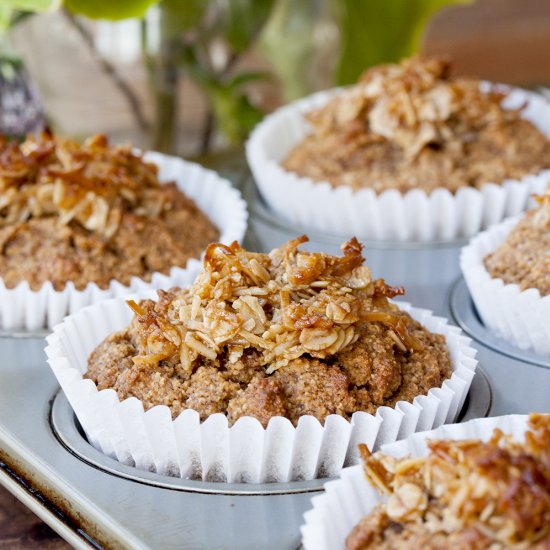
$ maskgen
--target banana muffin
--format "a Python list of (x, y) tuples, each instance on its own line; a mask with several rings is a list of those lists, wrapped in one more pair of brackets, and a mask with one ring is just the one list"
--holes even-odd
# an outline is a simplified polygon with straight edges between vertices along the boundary
[(298, 250), (307, 239), (304, 235), (267, 254), (248, 252), (235, 243), (230, 246), (210, 244), (204, 259), (204, 270), (189, 288), (158, 291), (158, 300), (128, 301), (135, 314), (128, 328), (107, 337), (90, 355), (86, 377), (94, 381), (99, 389), (113, 388), (121, 400), (131, 397), (140, 399), (146, 409), (159, 405), (168, 405), (174, 418), (185, 409), (195, 409), (203, 420), (214, 412), (226, 414), (231, 425), (242, 416), (256, 417), (264, 427), (274, 415), (286, 417), (296, 425), (302, 415), (313, 415), (322, 423), (327, 415), (336, 414), (348, 418), (356, 411), (373, 412), (382, 405), (393, 406), (399, 400), (411, 401), (451, 377), (451, 363), (444, 336), (430, 332), (388, 299), (403, 293), (403, 289), (389, 286), (382, 279), (372, 280), (369, 269), (363, 265), (362, 247), (355, 238), (344, 244), (341, 257)]
[(500, 183), (509, 178), (517, 179), (550, 167), (550, 140), (522, 115), (522, 109), (506, 109), (501, 104), (506, 95), (501, 89), (483, 87), (478, 80), (467, 78), (451, 78), (449, 62), (441, 59), (416, 57), (394, 64), (378, 66), (367, 71), (357, 84), (338, 93), (326, 106), (305, 115), (312, 128), (312, 132), (290, 151), (283, 163), (284, 169), (317, 181), (326, 181), (335, 186), (349, 186), (354, 189), (369, 188), (379, 193), (392, 188), (404, 193), (412, 189), (422, 189), (428, 194), (437, 188), (444, 188), (454, 193), (463, 186), (479, 188), (486, 182)]
[(416, 458), (406, 457), (398, 459), (379, 453), (371, 455), (366, 446), (361, 445), (365, 474), (370, 484), (387, 498), (385, 502), (377, 506), (359, 522), (347, 538), (346, 550), (397, 550), (415, 548), (430, 550), (493, 550), (518, 549), (547, 550), (550, 546), (550, 415), (532, 414), (524, 444), (496, 429), (489, 441), (469, 440), (456, 441), (444, 440), (428, 442), (429, 453), (426, 457)]
[(517, 284), (522, 291), (532, 288), (538, 289), (542, 297), (550, 294), (550, 190), (543, 195), (536, 197), (539, 207), (528, 212), (524, 216), (511, 231), (504, 242), (493, 252), (485, 257), (484, 264), (491, 277), (500, 279), (507, 284)]
[(97, 135), (81, 144), (45, 133), (20, 143), (0, 139), (0, 276), (7, 287), (11, 288), (26, 280), (34, 291), (50, 280), (55, 290), (61, 290), (71, 281), (79, 291), (92, 282), (105, 289), (113, 278), (126, 286), (134, 276), (148, 281), (154, 272), (168, 273), (172, 267), (185, 267), (189, 258), (198, 257), (209, 243), (218, 239), (219, 231), (191, 200), (182, 193), (174, 183), (160, 183), (156, 165), (144, 161), (141, 155), (128, 146), (110, 146), (105, 136)]

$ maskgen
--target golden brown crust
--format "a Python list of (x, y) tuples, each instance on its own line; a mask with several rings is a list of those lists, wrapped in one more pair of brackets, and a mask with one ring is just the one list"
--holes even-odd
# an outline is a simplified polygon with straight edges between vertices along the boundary
[(173, 183), (160, 185), (156, 166), (145, 162), (127, 146), (110, 146), (104, 137), (96, 136), (81, 145), (46, 134), (19, 144), (0, 141), (0, 186), (3, 196), (0, 206), (0, 276), (9, 289), (26, 280), (34, 291), (50, 280), (56, 290), (62, 290), (69, 281), (82, 291), (90, 281), (105, 289), (113, 278), (127, 286), (133, 276), (148, 280), (154, 272), (168, 273), (172, 267), (184, 267), (191, 257), (198, 258), (208, 243), (220, 237), (218, 231), (192, 200), (183, 195)]
[(534, 125), (520, 116), (520, 110), (506, 110), (500, 105), (505, 94), (493, 91), (481, 92), (479, 81), (465, 78), (450, 79), (448, 62), (433, 58), (414, 58), (403, 61), (400, 65), (384, 65), (368, 70), (358, 84), (340, 93), (324, 107), (307, 115), (313, 131), (289, 153), (283, 164), (286, 169), (317, 181), (327, 181), (335, 186), (343, 185), (358, 189), (368, 187), (378, 193), (395, 188), (402, 193), (418, 188), (429, 193), (440, 186), (454, 193), (463, 186), (479, 187), (486, 182), (502, 183), (506, 178), (520, 178), (529, 173), (535, 173), (550, 166), (550, 142)]
[(528, 431), (524, 443), (515, 442), (497, 429), (488, 443), (477, 441), (430, 441), (428, 457), (395, 459), (380, 453), (371, 455), (362, 447), (365, 457), (365, 473), (370, 483), (388, 496), (387, 502), (378, 506), (354, 528), (347, 540), (347, 550), (367, 550), (371, 548), (394, 549), (421, 547), (436, 550), (447, 548), (463, 549), (546, 548), (550, 543), (550, 415), (531, 415)]
[[(345, 255), (339, 258), (323, 254), (298, 251), (299, 238), (268, 255), (248, 253), (235, 244), (230, 247), (212, 245), (205, 256), (205, 270), (190, 288), (159, 291), (159, 301), (147, 300), (129, 303), (136, 314), (128, 328), (110, 337), (90, 356), (87, 375), (101, 388), (114, 387), (122, 398), (144, 395), (145, 407), (164, 401), (163, 392), (168, 391), (165, 401), (174, 417), (187, 407), (197, 410), (203, 419), (215, 412), (225, 412), (232, 424), (241, 416), (254, 415), (265, 427), (272, 416), (285, 416), (296, 424), (302, 415), (312, 415), (323, 422), (327, 415), (338, 414), (346, 418), (358, 410), (375, 411), (378, 406), (404, 400), (410, 401), (442, 383), (452, 373), (444, 336), (430, 333), (386, 298), (403, 293), (402, 289), (389, 287), (382, 280), (372, 281), (368, 269), (362, 265), (361, 249), (355, 239), (344, 245)], [(131, 384), (133, 368), (140, 373), (136, 384)], [(148, 376), (148, 387), (141, 382)]]
[(249, 384), (243, 389), (239, 390), (234, 399), (230, 401), (227, 407), (227, 416), (231, 425), (241, 417), (250, 416), (258, 419), (263, 426), (267, 426), (271, 418), (277, 416), (287, 417), (288, 415), (284, 394), (283, 387), (279, 380), (274, 377), (265, 377), (257, 376), (251, 380)]

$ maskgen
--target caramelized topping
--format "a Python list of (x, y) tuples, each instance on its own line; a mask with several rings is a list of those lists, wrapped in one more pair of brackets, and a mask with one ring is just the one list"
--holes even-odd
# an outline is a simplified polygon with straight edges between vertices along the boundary
[(250, 253), (234, 243), (229, 246), (217, 243), (209, 245), (204, 258), (204, 270), (190, 287), (160, 296), (166, 306), (160, 314), (152, 301), (141, 307), (129, 302), (140, 324), (141, 346), (137, 362), (153, 364), (172, 355), (175, 347), (185, 371), (191, 373), (199, 356), (212, 360), (226, 352), (231, 363), (236, 362), (248, 347), (261, 352), (261, 362), (270, 373), (305, 354), (315, 358), (323, 359), (340, 352), (358, 339), (357, 325), (363, 323), (380, 323), (387, 327), (396, 345), (403, 353), (422, 349), (421, 343), (408, 332), (408, 318), (387, 299), (403, 293), (403, 289), (387, 286), (383, 280), (372, 281), (369, 269), (363, 265), (362, 247), (354, 237), (342, 246), (343, 257), (300, 251), (298, 247), (309, 239), (304, 235), (267, 254)]
[(170, 207), (169, 200), (159, 184), (156, 165), (142, 161), (142, 154), (135, 153), (130, 146), (110, 146), (105, 136), (97, 135), (87, 140), (81, 145), (73, 141), (57, 138), (47, 132), (40, 135), (28, 137), (23, 143), (8, 142), (5, 138), (0, 138), (0, 224), (10, 224), (34, 217), (59, 216), (61, 223), (77, 222), (89, 230), (98, 232), (108, 237), (113, 235), (119, 226), (122, 213), (128, 209), (139, 215), (156, 217)]
[(536, 226), (543, 227), (547, 227), (550, 223), (550, 189), (547, 189), (543, 194), (534, 196), (535, 200), (539, 205), (533, 217), (533, 222)]
[(309, 120), (317, 134), (326, 135), (335, 132), (345, 132), (348, 141), (363, 145), (368, 141), (389, 140), (401, 148), (409, 159), (415, 158), (422, 149), (429, 146), (437, 147), (449, 141), (468, 142), (472, 133), (489, 124), (501, 123), (516, 115), (515, 111), (502, 109), (501, 104), (504, 94), (500, 92), (481, 90), (478, 81), (471, 79), (450, 79), (449, 62), (438, 58), (421, 58), (404, 59), (399, 65), (383, 65), (369, 69), (362, 77), (359, 83), (340, 94), (325, 107), (308, 115)]
[(517, 442), (497, 429), (487, 443), (475, 440), (455, 441), (445, 440), (428, 442), (429, 454), (424, 458), (395, 458), (378, 453), (371, 455), (366, 446), (360, 446), (366, 477), (375, 488), (389, 496), (383, 508), (389, 519), (406, 529), (408, 525), (422, 523), (430, 533), (442, 532), (446, 533), (478, 531), (496, 548), (525, 548), (526, 543), (535, 543), (550, 536), (550, 415), (531, 414), (525, 443)]

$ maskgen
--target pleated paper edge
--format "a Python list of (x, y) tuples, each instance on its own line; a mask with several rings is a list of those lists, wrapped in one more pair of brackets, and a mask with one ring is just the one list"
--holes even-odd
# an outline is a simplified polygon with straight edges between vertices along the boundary
[(492, 278), (483, 263), (484, 257), (495, 250), (502, 244), (521, 218), (521, 216), (507, 220), (488, 229), (471, 240), (469, 244), (462, 249), (460, 259), (460, 266), (471, 296), (483, 321), (495, 334), (512, 343), (521, 349), (530, 349), (543, 356), (550, 356), (550, 296), (542, 297), (537, 289), (521, 290), (517, 284), (506, 284), (499, 278)]
[[(351, 234), (363, 239), (423, 242), (450, 241), (468, 237), (508, 217), (517, 215), (528, 207), (530, 194), (542, 192), (550, 179), (550, 169), (517, 180), (511, 179), (499, 184), (487, 182), (480, 190), (469, 187), (461, 188), (455, 195), (441, 187), (428, 195), (419, 188), (402, 194), (396, 190), (388, 190), (378, 195), (371, 189), (353, 190), (348, 186), (333, 187), (327, 182), (318, 182), (283, 169), (280, 162), (292, 147), (308, 133), (308, 126), (303, 117), (304, 113), (324, 105), (342, 90), (338, 88), (317, 93), (283, 107), (266, 117), (253, 131), (246, 145), (247, 159), (260, 192), (270, 208), (283, 219), (302, 228), (347, 237)], [(550, 107), (544, 97), (513, 87), (508, 101), (513, 107), (526, 102), (525, 117), (546, 133), (550, 135)]]
[[(191, 282), (203, 266), (197, 257), (188, 260), (185, 268), (173, 267), (168, 275), (157, 272), (153, 273), (149, 283), (137, 277), (132, 277), (130, 285), (125, 285), (113, 279), (107, 289), (100, 289), (96, 283), (89, 283), (84, 290), (77, 290), (72, 282), (68, 283), (62, 291), (57, 291), (49, 281), (36, 291), (31, 290), (27, 282), (23, 282), (11, 289), (6, 287), (0, 278), (0, 328), (7, 331), (27, 330), (32, 331), (50, 329), (61, 321), (68, 314), (74, 313), (83, 307), (107, 299), (150, 289), (167, 288), (174, 286), (185, 286)], [(220, 231), (220, 242), (228, 244), (235, 240), (242, 241), (247, 228), (248, 216), (247, 206), (239, 191), (233, 187), (227, 179), (221, 177), (215, 172), (192, 162), (155, 152), (147, 152), (144, 156), (145, 160), (155, 163), (159, 168), (159, 175), (163, 182), (175, 181), (179, 189), (192, 199)]]
[[(295, 429), (288, 420), (281, 417), (273, 418), (265, 431), (255, 418), (242, 418), (230, 429), (223, 414), (212, 415), (198, 427), (198, 413), (189, 409), (172, 422), (168, 407), (157, 406), (144, 413), (141, 402), (134, 398), (120, 402), (114, 390), (98, 391), (93, 381), (81, 379), (87, 363), (87, 354), (107, 335), (126, 326), (132, 313), (122, 300), (113, 299), (84, 309), (64, 320), (47, 339), (46, 353), (51, 367), (93, 445), (119, 461), (163, 474), (203, 479), (208, 481), (281, 482), (336, 476), (343, 466), (358, 463), (357, 443), (366, 442), (371, 450), (420, 430), (429, 429), (455, 420), (464, 402), (477, 366), (476, 351), (458, 328), (448, 324), (446, 319), (435, 316), (428, 310), (413, 308), (408, 304), (399, 302), (400, 306), (430, 330), (444, 334), (452, 354), (453, 374), (440, 388), (430, 389), (427, 395), (416, 397), (412, 403), (401, 401), (394, 408), (380, 407), (375, 415), (357, 411), (350, 422), (335, 414), (327, 417), (324, 427), (313, 417), (304, 415)], [(130, 410), (137, 411), (140, 429), (157, 438), (160, 433), (170, 433), (169, 451), (155, 454), (154, 443), (147, 439), (147, 454), (140, 448), (129, 448), (140, 437), (123, 435)], [(236, 456), (230, 456), (230, 439), (236, 437), (243, 439), (243, 429), (248, 441), (258, 441), (263, 449), (251, 448), (247, 456), (262, 457), (244, 469)], [(194, 430), (200, 430), (200, 443), (185, 443), (176, 433), (193, 422)]]
[[(382, 499), (378, 492), (372, 488), (365, 478), (362, 466), (358, 465), (343, 470), (339, 479), (325, 483), (325, 493), (312, 499), (312, 508), (304, 514), (304, 523), (301, 528), (303, 550), (343, 550), (346, 538), (361, 518), (372, 510)], [(420, 456), (426, 452), (426, 439), (477, 439), (488, 440), (495, 428), (500, 428), (503, 432), (511, 434), (522, 442), (528, 420), (528, 415), (515, 415), (474, 419), (464, 423), (444, 426), (428, 431), (414, 434), (404, 440), (383, 446), (381, 450), (385, 453), (397, 457), (409, 455)]]

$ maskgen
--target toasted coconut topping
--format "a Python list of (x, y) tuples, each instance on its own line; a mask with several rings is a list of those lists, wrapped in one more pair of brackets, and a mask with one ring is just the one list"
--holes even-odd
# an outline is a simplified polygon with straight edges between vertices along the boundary
[(419, 526), (431, 533), (478, 533), (486, 544), (478, 547), (489, 548), (526, 548), (550, 536), (550, 415), (531, 414), (524, 444), (496, 429), (487, 443), (476, 440), (451, 441), (445, 440), (428, 442), (429, 452), (428, 457), (396, 459), (378, 452), (372, 456), (365, 445), (361, 446), (366, 477), (373, 486), (388, 496), (386, 503), (382, 505), (382, 511), (394, 525), (393, 532), (399, 532), (398, 527), (406, 535), (407, 529), (415, 530)]
[(113, 235), (119, 226), (122, 213), (130, 209), (138, 215), (157, 217), (170, 206), (157, 178), (157, 169), (154, 164), (144, 162), (141, 155), (133, 152), (131, 146), (110, 146), (105, 136), (97, 135), (88, 139), (81, 145), (73, 141), (57, 138), (46, 132), (18, 144), (0, 137), (0, 224), (5, 225), (27, 220), (32, 217), (58, 216), (62, 223), (77, 222), (87, 229), (109, 236)]
[(538, 207), (533, 217), (533, 222), (536, 226), (543, 227), (547, 227), (550, 223), (550, 189), (547, 189), (543, 194), (539, 195), (535, 195), (534, 197), (539, 206)]
[(309, 120), (318, 134), (326, 134), (343, 131), (348, 133), (349, 139), (361, 144), (366, 140), (384, 138), (398, 145), (409, 158), (414, 158), (425, 146), (457, 141), (467, 142), (475, 130), (492, 123), (515, 117), (517, 113), (502, 108), (503, 93), (493, 91), (485, 92), (480, 90), (479, 81), (465, 78), (450, 79), (449, 62), (438, 58), (415, 58), (403, 60), (399, 65), (384, 65), (372, 68), (365, 73), (358, 84), (341, 93), (325, 107), (308, 115)]
[(168, 300), (160, 312), (153, 302), (145, 302), (143, 307), (129, 301), (140, 324), (140, 355), (133, 360), (141, 364), (153, 364), (178, 352), (184, 369), (191, 373), (194, 368), (194, 363), (199, 356), (212, 360), (222, 353), (227, 353), (231, 363), (235, 363), (247, 348), (254, 348), (261, 353), (261, 364), (266, 366), (268, 374), (304, 355), (322, 359), (338, 353), (358, 339), (357, 324), (368, 322), (380, 323), (390, 328), (398, 346), (404, 351), (422, 349), (422, 344), (407, 331), (407, 325), (397, 307), (388, 302), (388, 298), (403, 293), (403, 289), (387, 286), (383, 280), (372, 281), (370, 271), (363, 263), (362, 248), (355, 238), (342, 245), (343, 257), (301, 251), (298, 247), (309, 239), (305, 235), (268, 254), (247, 252), (236, 243), (229, 246), (217, 243), (208, 246), (204, 261), (204, 270), (190, 287), (171, 294), (161, 294), (161, 300)]

